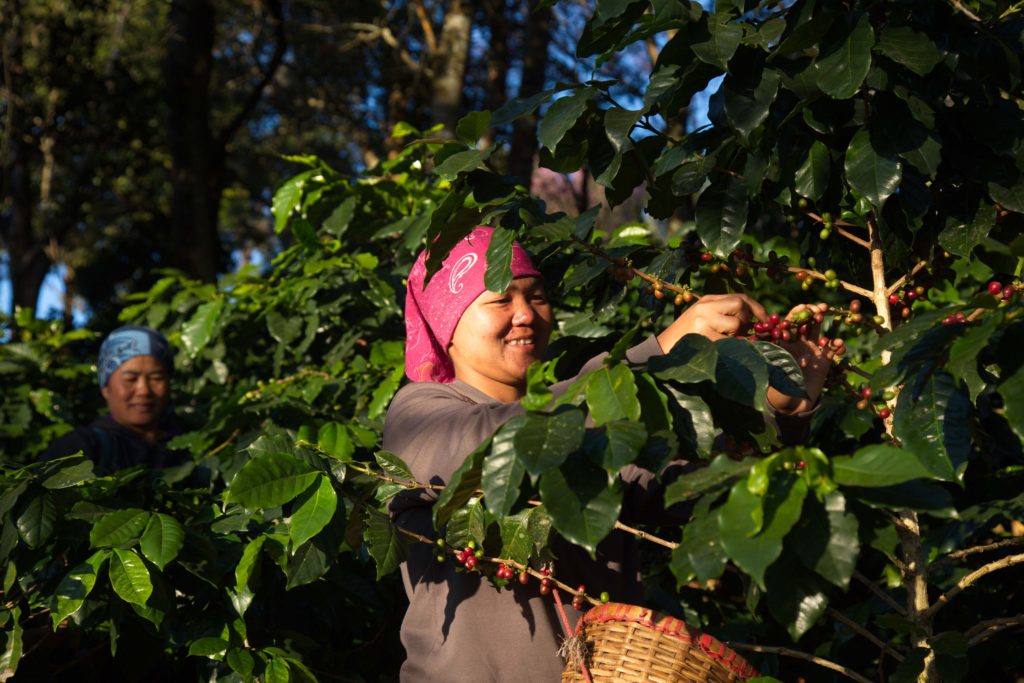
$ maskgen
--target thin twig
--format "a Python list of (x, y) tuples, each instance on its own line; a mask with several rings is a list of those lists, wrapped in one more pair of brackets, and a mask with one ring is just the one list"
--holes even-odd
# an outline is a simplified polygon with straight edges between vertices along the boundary
[(909, 273), (905, 274), (899, 278), (886, 289), (886, 294), (890, 295), (898, 291), (903, 285), (906, 282), (927, 265), (927, 261), (922, 260), (915, 264)]
[(931, 619), (943, 607), (947, 604), (961, 592), (983, 577), (993, 572), (1020, 564), (1024, 564), (1024, 554), (1019, 554), (1006, 557), (983, 566), (960, 579), (954, 587), (941, 596), (924, 612), (923, 616)]
[(884, 652), (898, 661), (903, 661), (904, 656), (892, 649), (890, 646), (860, 625), (855, 622), (833, 608), (827, 608), (827, 614), (831, 617), (847, 626), (852, 630), (877, 646)]
[(852, 577), (863, 584), (885, 603), (896, 611), (901, 615), (906, 616), (906, 609), (890, 596), (886, 593), (873, 581), (857, 570), (854, 570)]
[(996, 618), (980, 622), (971, 628), (964, 634), (968, 641), (968, 646), (973, 646), (982, 642), (1002, 630), (1020, 625), (1024, 625), (1024, 614), (1011, 617)]
[(857, 236), (845, 229), (846, 228), (837, 224), (833, 227), (840, 235), (857, 244), (867, 249), (870, 249), (870, 244), (865, 240)]
[(204, 456), (203, 459), (210, 458), (223, 450), (229, 446), (240, 433), (240, 429), (236, 428), (225, 441), (213, 449)]
[(616, 521), (614, 528), (631, 534), (643, 540), (646, 540), (670, 549), (675, 549), (679, 547), (679, 543), (674, 542), (663, 539), (638, 529), (633, 528)]
[(860, 683), (871, 683), (871, 681), (852, 670), (835, 662), (803, 652), (781, 647), (756, 645), (750, 644), (730, 642), (729, 646), (737, 650), (741, 650), (782, 655), (804, 660), (838, 672)]
[[(827, 282), (830, 280), (822, 273), (814, 269), (795, 266), (787, 266), (787, 272), (797, 273), (802, 272), (812, 278)], [(846, 290), (860, 295), (866, 297), (872, 297), (872, 292), (862, 287), (846, 281), (840, 280), (839, 282), (841, 287)]]
[[(369, 467), (356, 462), (349, 462), (348, 466), (363, 474), (370, 476), (385, 482), (401, 486), (408, 490), (418, 490), (423, 489), (439, 491), (445, 490), (447, 486), (420, 483), (414, 480), (410, 481), (401, 480), (373, 470)], [(315, 446), (314, 443), (309, 445)]]
[(981, 18), (976, 15), (968, 9), (958, 0), (947, 0), (951, 7), (959, 11), (972, 20), (976, 22), (982, 22)]
[[(573, 587), (558, 580), (550, 573), (546, 575), (540, 571), (511, 559), (483, 555), (476, 559), (494, 564), (504, 564), (516, 569), (520, 574), (524, 572), (538, 579), (548, 579), (551, 583), (572, 595), (582, 597), (595, 606), (602, 604), (600, 601)], [(430, 545), (436, 545), (436, 541), (428, 537), (395, 524), (394, 528), (400, 533), (417, 541)], [(450, 546), (445, 545), (445, 551), (454, 556), (457, 551)]]
[(862, 377), (866, 379), (871, 380), (873, 377), (872, 373), (867, 372), (854, 365), (848, 363), (843, 366), (846, 370)]
[(960, 560), (971, 555), (1019, 545), (1024, 545), (1024, 537), (1017, 537), (988, 544), (966, 548), (951, 552), (932, 563), (932, 567), (940, 566), (946, 563)]

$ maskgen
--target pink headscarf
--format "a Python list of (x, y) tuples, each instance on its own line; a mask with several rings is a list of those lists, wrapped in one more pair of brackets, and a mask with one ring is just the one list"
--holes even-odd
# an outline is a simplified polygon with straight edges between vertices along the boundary
[[(486, 253), (495, 229), (482, 226), (476, 228), (466, 237), (455, 245), (444, 261), (441, 268), (424, 288), (426, 251), (420, 253), (409, 275), (405, 308), (406, 335), (406, 374), (413, 382), (428, 381), (449, 383), (455, 380), (454, 368), (447, 350), (457, 325), (466, 309), (485, 289)], [(513, 242), (511, 270), (514, 277), (532, 276), (541, 277), (528, 255), (518, 242)]]

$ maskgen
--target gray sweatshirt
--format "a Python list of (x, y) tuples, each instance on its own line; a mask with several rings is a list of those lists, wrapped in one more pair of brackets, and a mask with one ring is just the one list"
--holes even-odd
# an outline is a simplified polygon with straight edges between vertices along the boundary
[[(401, 639), (408, 655), (401, 669), (402, 682), (479, 683), (486, 681), (515, 681), (525, 683), (556, 683), (565, 664), (556, 653), (563, 635), (552, 597), (539, 594), (536, 580), (523, 587), (514, 581), (500, 592), (476, 573), (458, 573), (454, 558), (438, 564), (429, 545), (414, 542), (401, 572), (410, 604), (401, 628)], [(386, 415), (383, 448), (398, 455), (408, 464), (417, 481), (442, 485), (473, 450), (507, 420), (525, 411), (519, 403), (501, 403), (459, 380), (450, 384), (412, 383), (401, 388)], [(638, 603), (642, 598), (637, 551), (632, 537), (616, 530), (598, 546), (596, 561), (575, 545), (556, 541), (557, 578), (572, 586), (585, 584), (590, 592), (609, 591), (614, 601)], [(390, 508), (399, 525), (435, 538), (430, 506), (437, 497), (434, 491), (397, 497)], [(624, 510), (644, 508), (660, 510), (659, 492), (651, 472), (629, 465), (620, 472), (625, 491)], [(641, 363), (662, 351), (653, 336), (626, 353), (630, 362)], [(580, 374), (599, 368), (604, 355), (587, 362)], [(574, 627), (580, 614), (565, 603), (570, 625)], [(572, 379), (551, 387), (556, 396), (565, 390)], [(571, 602), (571, 596), (562, 595), (564, 603)]]

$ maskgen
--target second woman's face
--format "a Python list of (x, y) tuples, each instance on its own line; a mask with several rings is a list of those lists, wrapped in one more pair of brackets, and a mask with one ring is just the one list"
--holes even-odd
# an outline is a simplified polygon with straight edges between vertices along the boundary
[(553, 323), (553, 316), (541, 279), (534, 277), (515, 278), (504, 294), (484, 291), (464, 312), (457, 326), (448, 350), (454, 366), (456, 378), (469, 384), (498, 400), (507, 402), (517, 400), (524, 395), (528, 367), (534, 361), (540, 359), (546, 350)]

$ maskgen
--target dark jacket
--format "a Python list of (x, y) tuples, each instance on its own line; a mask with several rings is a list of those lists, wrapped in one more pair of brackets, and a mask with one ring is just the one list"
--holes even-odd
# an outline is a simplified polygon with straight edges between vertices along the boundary
[(147, 441), (142, 435), (116, 422), (109, 414), (97, 419), (87, 426), (78, 427), (56, 439), (40, 457), (42, 461), (51, 460), (81, 452), (95, 463), (94, 471), (98, 475), (106, 475), (118, 470), (140, 465), (145, 465), (152, 468), (166, 468), (181, 465), (191, 460), (186, 452), (169, 450), (165, 444), (180, 432), (170, 420), (162, 438), (154, 443)]

